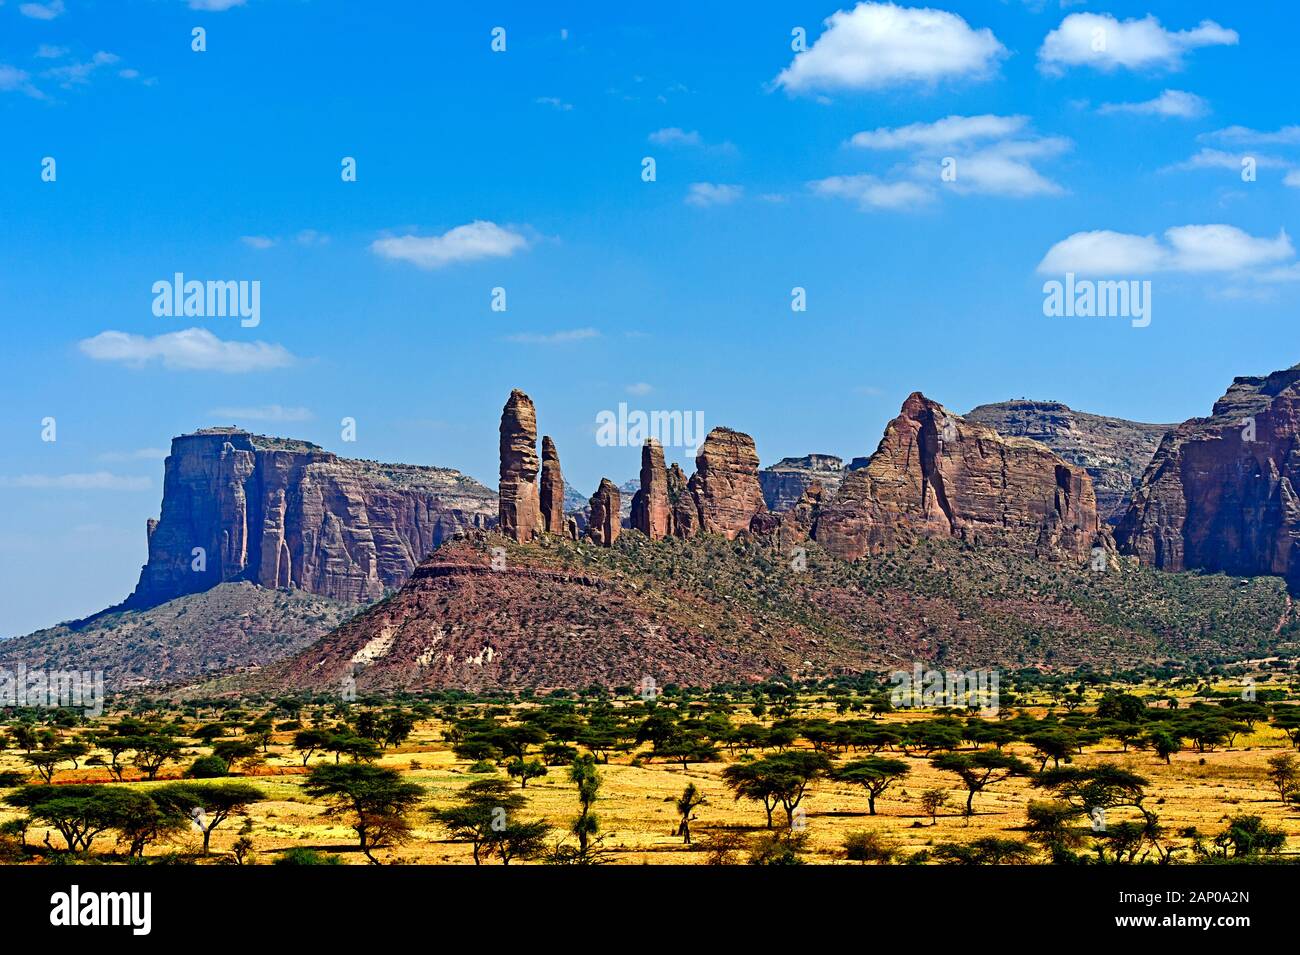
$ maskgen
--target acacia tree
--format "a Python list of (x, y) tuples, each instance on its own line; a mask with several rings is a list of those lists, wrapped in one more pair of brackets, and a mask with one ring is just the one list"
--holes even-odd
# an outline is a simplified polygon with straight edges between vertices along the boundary
[(173, 784), (156, 789), (153, 796), (160, 804), (184, 812), (187, 817), (193, 819), (203, 835), (203, 854), (208, 856), (211, 832), (232, 815), (245, 813), (250, 805), (263, 799), (261, 791), (252, 785), (239, 783), (202, 784)]
[(676, 808), (680, 818), (680, 823), (674, 835), (683, 835), (685, 845), (691, 845), (690, 824), (694, 810), (707, 802), (694, 783), (690, 783), (685, 788), (681, 797), (677, 800)]
[(996, 750), (978, 750), (972, 753), (947, 753), (931, 758), (934, 768), (955, 773), (969, 791), (965, 809), (967, 816), (974, 815), (973, 799), (977, 792), (981, 792), (993, 784), (1012, 776), (1029, 776), (1032, 771), (1028, 764), (1016, 757)]
[(312, 770), (303, 788), (308, 795), (327, 800), (330, 804), (326, 814), (346, 816), (358, 836), (360, 849), (371, 864), (380, 864), (373, 854), (374, 850), (403, 843), (410, 838), (410, 825), (407, 816), (424, 794), (421, 786), (403, 781), (399, 773), (366, 763), (351, 763), (338, 765), (319, 765)]
[(872, 756), (850, 762), (832, 773), (832, 778), (837, 781), (850, 783), (863, 786), (867, 791), (869, 803), (869, 814), (876, 815), (876, 799), (893, 783), (903, 778), (911, 769), (903, 760)]
[(779, 804), (786, 812), (788, 828), (794, 826), (794, 811), (800, 804), (810, 784), (828, 771), (831, 765), (829, 757), (822, 753), (805, 751), (789, 751), (764, 757), (751, 763), (730, 765), (723, 772), (723, 780), (736, 794), (736, 799), (745, 798), (762, 802), (767, 814), (767, 828), (772, 828), (772, 812)]
[(483, 851), (490, 852), (495, 842), (508, 825), (510, 817), (525, 806), (526, 801), (522, 795), (512, 789), (509, 783), (499, 779), (485, 779), (472, 782), (461, 791), (459, 805), (430, 811), (431, 818), (447, 829), (454, 841), (470, 842), (475, 865), (481, 864)]

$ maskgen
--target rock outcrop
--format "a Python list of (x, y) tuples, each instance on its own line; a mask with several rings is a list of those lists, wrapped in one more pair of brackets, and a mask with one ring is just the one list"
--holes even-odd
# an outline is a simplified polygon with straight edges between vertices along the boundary
[(653, 540), (659, 540), (671, 535), (673, 531), (672, 508), (668, 493), (668, 478), (662, 446), (655, 439), (648, 439), (642, 449), (642, 460), (640, 472), (640, 487), (633, 497), (630, 516), (632, 528), (639, 530)]
[(616, 542), (621, 531), (620, 506), (620, 495), (618, 487), (606, 478), (602, 478), (599, 486), (589, 503), (589, 514), (586, 531), (587, 539), (601, 546), (610, 547)]
[(688, 488), (695, 500), (702, 532), (721, 535), (731, 541), (740, 533), (749, 531), (754, 517), (768, 514), (758, 477), (758, 457), (753, 439), (748, 435), (726, 428), (712, 429), (702, 445), (696, 459), (696, 471), (688, 483)]
[(166, 462), (160, 520), (147, 522), (149, 556), (135, 589), (121, 608), (138, 610), (230, 581), (244, 580), (270, 588), (293, 587), (338, 600), (367, 601), (401, 585), (417, 564), (454, 532), (489, 526), (496, 508), (495, 496), (486, 488), (455, 470), (344, 459), (311, 443), (255, 435), (235, 428), (216, 428), (174, 438)]
[(888, 550), (922, 536), (956, 537), (973, 544), (996, 543), (1028, 548), (1041, 557), (1084, 561), (1098, 539), (1099, 526), (1092, 484), (1084, 469), (1068, 464), (1038, 442), (1000, 435), (992, 429), (962, 419), (918, 392), (908, 397), (899, 416), (892, 420), (868, 466), (847, 473), (833, 501), (821, 510), (813, 536), (833, 555), (849, 560)]
[(500, 451), (499, 524), (501, 533), (519, 542), (530, 541), (543, 530), (543, 526), (537, 482), (538, 472), (536, 412), (532, 400), (517, 388), (511, 394), (503, 410), (500, 425)]
[(540, 495), (540, 505), (544, 530), (549, 533), (561, 535), (567, 534), (567, 521), (564, 510), (565, 485), (557, 452), (553, 441), (548, 435), (542, 438), (542, 461)]
[(689, 481), (678, 464), (674, 463), (667, 469), (667, 490), (670, 506), (673, 536), (684, 539), (691, 539), (699, 533), (701, 524), (698, 507), (689, 487)]
[(1263, 377), (1238, 377), (1214, 406), (1210, 418), (1193, 418), (1171, 431), (1160, 445), (1115, 533), (1121, 552), (1136, 555), (1142, 562), (1168, 570), (1192, 569), (1238, 575), (1274, 575), (1284, 577), (1293, 590), (1300, 588), (1300, 383), (1300, 366)]
[(794, 507), (812, 484), (817, 484), (828, 497), (833, 496), (843, 478), (844, 466), (841, 458), (825, 454), (810, 454), (802, 457), (786, 457), (776, 464), (759, 472), (759, 478), (766, 505), (772, 512), (784, 512)]
[(819, 483), (814, 482), (803, 493), (796, 503), (781, 514), (781, 528), (783, 540), (788, 543), (803, 541), (811, 537), (821, 514), (822, 502), (827, 496)]
[(1066, 461), (1084, 468), (1092, 479), (1099, 513), (1104, 522), (1118, 523), (1128, 508), (1132, 495), (1165, 434), (1174, 428), (1174, 424), (1150, 424), (1078, 412), (1059, 402), (1015, 400), (979, 406), (963, 416), (968, 420), (991, 427), (1002, 435), (1028, 438), (1044, 444)]

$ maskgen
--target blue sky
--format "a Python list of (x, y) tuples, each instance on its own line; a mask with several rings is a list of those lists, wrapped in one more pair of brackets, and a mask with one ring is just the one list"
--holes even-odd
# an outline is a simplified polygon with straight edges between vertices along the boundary
[[(637, 472), (637, 449), (597, 446), (594, 417), (605, 408), (684, 409), (755, 435), (763, 464), (806, 452), (867, 455), (909, 391), (922, 390), (955, 410), (1014, 397), (1056, 398), (1082, 410), (1162, 422), (1204, 413), (1232, 378), (1296, 364), (1294, 212), (1300, 193), (1300, 123), (1287, 85), (1298, 18), (1289, 4), (947, 2), (929, 9), (828, 3), (434, 4), (201, 0), (7, 0), (0, 7), (0, 293), (7, 344), (0, 356), (3, 431), (0, 636), (94, 611), (127, 595), (146, 556), (144, 522), (158, 513), (164, 451), (173, 435), (216, 423), (305, 438), (348, 456), (452, 466), (495, 485), (498, 414), (512, 386), (530, 392), (572, 483), (588, 494), (603, 475), (621, 482)], [(1066, 270), (1152, 281), (1152, 322), (1043, 316), (1043, 281)], [(260, 281), (261, 322), (153, 315), (151, 286), (179, 271), (192, 279)], [(340, 442), (342, 417), (357, 419), (357, 442)], [(357, 181), (341, 181), (342, 157), (357, 159)], [(790, 310), (792, 288), (806, 288), (807, 311)], [(57, 441), (41, 441), (43, 418), (57, 419)], [(490, 310), (494, 287), (506, 289), (507, 311)], [(206, 52), (192, 51), (192, 28), (206, 29)], [(956, 181), (940, 179), (943, 158), (956, 158)], [(41, 181), (43, 158), (55, 158), (56, 181)], [(642, 181), (645, 156), (656, 159), (656, 181)], [(1256, 163), (1255, 181), (1242, 181), (1241, 157)], [(807, 51), (792, 51), (794, 28), (805, 29)], [(505, 52), (490, 49), (496, 26), (505, 28)]]

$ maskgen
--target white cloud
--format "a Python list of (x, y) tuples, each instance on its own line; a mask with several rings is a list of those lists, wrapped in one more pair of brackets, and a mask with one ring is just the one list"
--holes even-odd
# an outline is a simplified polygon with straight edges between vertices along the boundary
[[(1033, 165), (1034, 161), (1051, 158), (1067, 151), (1071, 145), (1069, 140), (1057, 136), (1042, 139), (996, 143), (968, 154), (955, 155), (955, 178), (943, 184), (957, 193), (992, 195), (1015, 198), (1023, 198), (1063, 194), (1065, 190), (1038, 171)], [(931, 163), (923, 167), (924, 174), (937, 178), (937, 168)]]
[(736, 185), (697, 182), (690, 184), (688, 194), (685, 200), (687, 204), (699, 207), (705, 207), (730, 204), (739, 200), (743, 195), (743, 187)]
[(20, 4), (19, 11), (25, 17), (42, 20), (53, 20), (65, 12), (64, 0), (48, 0), (44, 3), (32, 2)]
[(1293, 169), (1286, 174), (1283, 181), (1284, 185), (1295, 188), (1300, 188), (1300, 170)]
[(600, 332), (593, 328), (581, 328), (546, 334), (519, 333), (506, 336), (505, 341), (517, 344), (563, 344), (600, 337)]
[(1227, 272), (1248, 270), (1276, 264), (1294, 257), (1294, 249), (1284, 229), (1273, 239), (1254, 237), (1233, 226), (1216, 224), (1173, 227), (1164, 232), (1164, 242), (1152, 235), (1143, 236), (1104, 230), (1076, 233), (1053, 245), (1037, 268), (1041, 274), (1077, 273), (1098, 275), (1143, 273), (1161, 271), (1200, 272)]
[(209, 411), (208, 415), (214, 418), (236, 420), (248, 420), (282, 422), (299, 422), (311, 420), (313, 416), (312, 412), (304, 407), (287, 407), (276, 404), (259, 406), (231, 407), (219, 407)]
[(887, 182), (868, 174), (830, 177), (810, 183), (811, 188), (818, 195), (856, 200), (863, 208), (896, 210), (918, 206), (930, 202), (934, 197), (933, 193), (914, 182), (904, 180)]
[(61, 58), (69, 52), (68, 48), (46, 44), (41, 44), (36, 51), (35, 56), (42, 59), (56, 59)]
[(1208, 102), (1201, 97), (1185, 91), (1166, 89), (1159, 96), (1147, 101), (1127, 103), (1107, 103), (1099, 107), (1098, 112), (1104, 114), (1123, 113), (1192, 119), (1201, 117), (1208, 112)]
[(508, 257), (528, 246), (528, 240), (520, 233), (501, 227), (490, 221), (477, 220), (471, 223), (456, 227), (441, 235), (424, 237), (413, 235), (383, 238), (372, 242), (371, 251), (384, 258), (411, 263), (422, 269), (435, 269), (451, 264), (490, 258)]
[(954, 115), (929, 123), (919, 122), (896, 128), (883, 127), (855, 134), (849, 141), (854, 147), (876, 150), (892, 150), (918, 148), (929, 150), (941, 149), (980, 139), (1001, 139), (1015, 134), (1025, 127), (1028, 118), (1024, 116), (1001, 116), (987, 114), (975, 116), (962, 116)]
[(854, 198), (869, 208), (904, 208), (931, 199), (941, 188), (962, 194), (982, 194), (1018, 198), (1062, 194), (1065, 190), (1034, 167), (1036, 162), (1057, 156), (1071, 149), (1071, 141), (1062, 137), (1037, 137), (1028, 127), (1028, 117), (984, 114), (976, 116), (952, 115), (933, 122), (919, 122), (896, 128), (883, 127), (853, 135), (850, 144), (868, 150), (907, 150), (912, 154), (908, 165), (896, 170), (889, 179), (870, 174), (832, 177), (812, 184), (820, 194)]
[(194, 10), (212, 12), (222, 12), (237, 7), (243, 6), (247, 0), (188, 0), (188, 5), (189, 9)]
[(704, 142), (698, 131), (686, 131), (677, 127), (665, 127), (651, 133), (647, 139), (653, 144), (663, 145), (701, 146)]
[(1039, 66), (1044, 72), (1059, 75), (1070, 66), (1090, 66), (1107, 73), (1121, 68), (1136, 70), (1177, 70), (1182, 67), (1184, 54), (1195, 48), (1216, 45), (1237, 45), (1238, 33), (1205, 19), (1194, 29), (1175, 32), (1164, 29), (1154, 16), (1120, 21), (1108, 14), (1074, 13), (1065, 17), (1061, 24), (1046, 37), (1039, 51)]
[(36, 489), (134, 491), (149, 490), (152, 484), (150, 477), (137, 477), (116, 475), (105, 471), (88, 473), (74, 473), (58, 475), (39, 475), (33, 474), (10, 477), (0, 476), (0, 487)]
[(256, 235), (254, 236), (242, 236), (241, 241), (248, 246), (255, 249), (262, 250), (275, 246), (278, 240), (267, 236)]
[(825, 20), (826, 29), (807, 51), (798, 53), (774, 81), (791, 93), (798, 94), (822, 90), (873, 90), (902, 85), (931, 85), (946, 79), (979, 79), (990, 75), (1007, 51), (988, 28), (975, 30), (962, 17), (946, 11), (927, 8), (904, 8), (891, 3), (861, 2), (850, 11), (838, 11)]
[(185, 330), (152, 336), (144, 336), (109, 330), (79, 342), (81, 352), (94, 360), (121, 363), (134, 368), (141, 368), (156, 362), (168, 369), (209, 371), (236, 373), (272, 370), (294, 364), (295, 357), (281, 346), (264, 342), (242, 342), (222, 340), (204, 328), (190, 328)]
[(630, 394), (636, 396), (644, 396), (650, 394), (653, 390), (653, 386), (644, 382), (639, 382), (626, 386), (626, 391)]

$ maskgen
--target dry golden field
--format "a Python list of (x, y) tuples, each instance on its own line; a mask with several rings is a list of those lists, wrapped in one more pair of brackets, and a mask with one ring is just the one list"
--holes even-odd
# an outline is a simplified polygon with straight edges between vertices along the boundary
[[(813, 782), (803, 802), (806, 863), (846, 864), (843, 841), (850, 831), (878, 832), (899, 850), (898, 862), (941, 843), (966, 843), (989, 835), (1023, 840), (1028, 801), (1048, 798), (1023, 778), (1004, 779), (974, 797), (975, 815), (963, 817), (966, 791), (954, 773), (935, 770), (927, 756), (884, 749), (878, 755), (905, 760), (911, 771), (877, 800), (877, 815), (868, 815), (868, 799), (863, 788), (825, 778)], [(762, 805), (735, 799), (722, 780), (723, 769), (741, 757), (722, 748), (721, 760), (682, 766), (646, 757), (651, 747), (644, 745), (599, 764), (602, 786), (595, 807), (603, 837), (601, 861), (612, 864), (704, 864), (711, 834), (728, 829), (752, 838), (765, 830)], [(1267, 757), (1295, 750), (1282, 730), (1262, 722), (1224, 747), (1201, 753), (1190, 747), (1174, 755), (1168, 765), (1151, 751), (1125, 751), (1109, 738), (1072, 757), (1073, 765), (1086, 767), (1109, 761), (1149, 779), (1146, 807), (1155, 811), (1174, 843), (1188, 844), (1175, 834), (1192, 825), (1205, 834), (1219, 833), (1229, 816), (1256, 815), (1288, 835), (1284, 855), (1300, 855), (1300, 804), (1282, 802), (1266, 778)], [(176, 853), (205, 862), (228, 861), (232, 844), (242, 835), (254, 844), (248, 862), (269, 863), (285, 849), (303, 847), (339, 855), (346, 864), (366, 864), (351, 828), (301, 791), (307, 773), (292, 746), (294, 732), (276, 731), (261, 765), (251, 766), (234, 778), (255, 785), (265, 796), (242, 817), (233, 817), (213, 832), (211, 857), (198, 858), (202, 838), (194, 831), (149, 846), (146, 858)], [(429, 819), (426, 808), (451, 806), (467, 783), (486, 775), (469, 773), (470, 761), (456, 757), (442, 735), (449, 725), (441, 719), (423, 719), (404, 743), (385, 748), (375, 764), (397, 771), (426, 792), (409, 841), (377, 852), (383, 862), (406, 864), (472, 864), (469, 845), (449, 840), (446, 830)], [(519, 791), (528, 801), (523, 817), (546, 820), (554, 827), (547, 842), (559, 842), (579, 809), (566, 766), (557, 765)], [(181, 760), (167, 764), (156, 781), (115, 782), (102, 764), (59, 769), (53, 784), (93, 783), (148, 789), (176, 781), (195, 757), (209, 753), (209, 747), (188, 739)], [(706, 797), (692, 819), (693, 846), (674, 834), (680, 820), (674, 802), (690, 782)], [(26, 834), (26, 844), (40, 849), (8, 860), (40, 862), (64, 845), (59, 834), (35, 823)], [(805, 693), (791, 714), (799, 719), (844, 720), (826, 697)], [(920, 793), (937, 787), (949, 791), (950, 799), (933, 824), (921, 807)], [(0, 769), (33, 774), (13, 745), (0, 754)], [(1045, 700), (1028, 696), (1015, 709), (1041, 717), (1052, 709)], [(934, 714), (909, 710), (880, 717), (881, 724), (900, 724)], [(93, 845), (95, 854), (121, 853), (108, 833)], [(1013, 742), (1005, 750), (1038, 765), (1030, 746)], [(93, 724), (68, 730), (64, 738), (89, 738)], [(738, 725), (755, 719), (739, 705), (731, 716)], [(0, 822), (20, 816), (19, 810), (0, 805)], [(837, 752), (838, 764), (868, 754)], [(333, 762), (334, 756), (316, 754), (309, 765)], [(511, 716), (535, 703), (514, 703)], [(1112, 821), (1137, 816), (1118, 809)], [(1183, 851), (1176, 861), (1194, 861), (1191, 851)], [(780, 829), (785, 816), (778, 807), (774, 819)], [(1155, 687), (1128, 689), (1151, 696)], [(121, 718), (110, 713), (98, 722)], [(498, 768), (495, 778), (509, 778)]]

